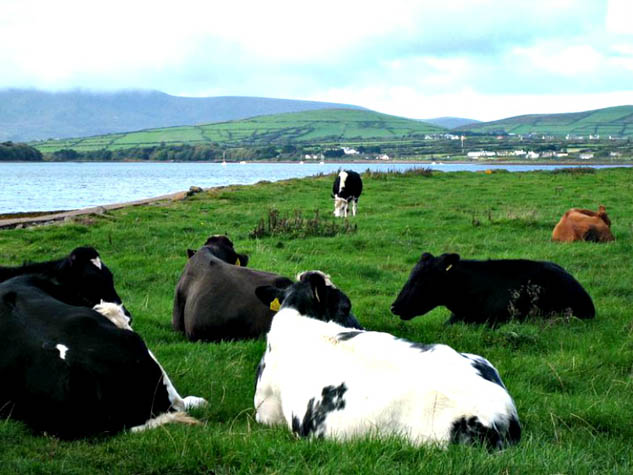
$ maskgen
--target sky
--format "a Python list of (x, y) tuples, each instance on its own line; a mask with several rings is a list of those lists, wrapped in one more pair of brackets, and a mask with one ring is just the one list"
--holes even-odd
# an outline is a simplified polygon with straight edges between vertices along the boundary
[(412, 118), (455, 116), (487, 121), (524, 114), (580, 111), (633, 103), (633, 0), (465, 0), (419, 1), (391, 0), (384, 2), (333, 0), (306, 1), (300, 0), (205, 0), (108, 0), (0, 0), (0, 88), (32, 88), (51, 91), (74, 90), (105, 91), (148, 89), (180, 96), (253, 96), (337, 102), (362, 106), (385, 113)]

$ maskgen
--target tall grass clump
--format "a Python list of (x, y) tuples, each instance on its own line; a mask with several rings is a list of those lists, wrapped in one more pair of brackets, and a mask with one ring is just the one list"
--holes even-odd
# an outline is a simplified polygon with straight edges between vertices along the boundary
[(337, 221), (332, 218), (326, 219), (321, 217), (318, 209), (315, 209), (313, 218), (304, 218), (301, 210), (294, 210), (293, 215), (281, 215), (278, 209), (270, 209), (266, 218), (261, 218), (253, 230), (249, 233), (249, 237), (253, 239), (276, 236), (282, 236), (294, 238), (317, 237), (331, 237), (341, 234), (349, 234), (357, 231), (357, 225), (352, 223), (347, 219)]

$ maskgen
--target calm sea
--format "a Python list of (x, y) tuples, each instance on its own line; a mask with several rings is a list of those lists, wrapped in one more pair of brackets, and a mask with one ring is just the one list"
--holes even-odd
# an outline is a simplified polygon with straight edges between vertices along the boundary
[(79, 163), (75, 162), (49, 163), (0, 163), (0, 213), (65, 210), (131, 201), (186, 190), (191, 186), (208, 187), (236, 184), (251, 184), (264, 180), (273, 181), (335, 172), (340, 168), (351, 169), (360, 172), (370, 169), (374, 171), (405, 170), (413, 168), (431, 168), (444, 171), (474, 171), (499, 168), (505, 168), (511, 171), (524, 171), (556, 168), (556, 166), (451, 164), (436, 164), (354, 163), (341, 164), (295, 163), (287, 164), (191, 163)]

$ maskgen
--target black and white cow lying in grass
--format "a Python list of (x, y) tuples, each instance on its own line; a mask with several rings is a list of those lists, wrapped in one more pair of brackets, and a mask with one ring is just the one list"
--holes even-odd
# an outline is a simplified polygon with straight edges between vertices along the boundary
[(64, 303), (49, 295), (50, 281), (38, 275), (26, 275), (10, 279), (0, 284), (0, 417), (9, 417), (23, 421), (35, 430), (66, 438), (75, 438), (99, 434), (111, 434), (126, 429), (139, 431), (170, 422), (197, 423), (182, 411), (204, 404), (204, 399), (193, 397), (181, 398), (164, 371), (138, 334), (130, 329), (129, 320), (121, 305), (102, 302), (93, 309)]
[[(62, 258), (43, 262), (26, 264), (15, 267), (0, 267), (0, 282), (21, 275), (38, 275), (48, 283), (47, 292), (58, 300), (71, 305), (92, 307), (102, 301), (121, 304), (121, 300), (114, 287), (113, 275), (100, 257), (99, 253), (93, 247), (77, 247), (69, 255)], [(130, 313), (123, 307), (125, 314), (130, 317)]]
[(349, 212), (349, 205), (351, 202), (352, 208), (351, 212), (352, 216), (356, 215), (358, 201), (363, 189), (363, 185), (361, 177), (358, 173), (350, 170), (345, 170), (338, 173), (333, 184), (332, 195), (334, 199), (334, 216), (339, 217), (347, 217)]
[(320, 272), (308, 272), (301, 275), (298, 282), (283, 290), (270, 287), (258, 288), (257, 293), (264, 302), (276, 297), (281, 303), (281, 309), (274, 317), (267, 339), (267, 348), (258, 367), (254, 401), (257, 421), (269, 425), (285, 423), (296, 435), (304, 437), (314, 436), (344, 440), (360, 436), (401, 436), (415, 444), (482, 443), (492, 448), (502, 448), (520, 440), (521, 430), (516, 408), (497, 371), (486, 359), (476, 355), (460, 353), (445, 345), (424, 345), (403, 340), (386, 333), (348, 329), (331, 319), (331, 306), (340, 298), (337, 291)]
[(418, 315), (422, 315), (440, 305), (446, 306), (453, 314), (447, 323), (457, 322), (498, 324), (514, 318), (520, 321), (532, 315), (548, 316), (560, 314), (586, 319), (595, 317), (595, 309), (591, 298), (579, 282), (564, 269), (555, 263), (517, 259), (511, 260), (461, 260), (459, 254), (445, 254), (435, 257), (428, 253), (423, 253), (390, 309), (403, 320), (408, 320)]

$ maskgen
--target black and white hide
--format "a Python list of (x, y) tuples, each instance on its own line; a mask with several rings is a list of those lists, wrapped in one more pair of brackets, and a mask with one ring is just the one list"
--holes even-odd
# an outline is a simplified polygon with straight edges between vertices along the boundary
[(24, 422), (35, 430), (65, 438), (75, 438), (103, 434), (112, 434), (125, 429), (140, 431), (170, 422), (197, 423), (182, 411), (207, 403), (204, 399), (192, 396), (181, 398), (164, 370), (139, 335), (129, 327), (129, 318), (119, 304), (102, 302), (94, 308), (70, 305), (54, 298), (47, 291), (51, 282), (41, 276), (27, 275), (12, 278), (0, 284), (0, 417), (10, 417)]
[(336, 300), (335, 289), (317, 272), (304, 273), (299, 282), (281, 291), (271, 287), (258, 289), (258, 295), (266, 301), (274, 296), (281, 301), (281, 309), (275, 316), (267, 336), (267, 347), (257, 370), (254, 401), (257, 421), (266, 425), (285, 424), (297, 435), (303, 437), (323, 437), (342, 440), (366, 436), (400, 436), (415, 444), (433, 444), (444, 446), (450, 443), (481, 443), (491, 448), (499, 449), (520, 441), (521, 431), (516, 408), (497, 371), (484, 357), (460, 353), (445, 345), (412, 343), (385, 333), (350, 329), (328, 318), (332, 299)]

